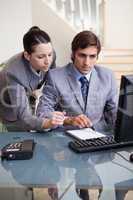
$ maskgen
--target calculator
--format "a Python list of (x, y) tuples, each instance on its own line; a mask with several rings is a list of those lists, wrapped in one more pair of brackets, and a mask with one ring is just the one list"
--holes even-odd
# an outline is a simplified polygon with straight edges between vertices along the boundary
[(34, 140), (30, 139), (28, 140), (24, 140), (19, 142), (11, 143), (8, 144), (1, 149), (1, 159), (4, 160), (4, 159), (9, 160), (24, 160), (32, 158), (35, 144)]

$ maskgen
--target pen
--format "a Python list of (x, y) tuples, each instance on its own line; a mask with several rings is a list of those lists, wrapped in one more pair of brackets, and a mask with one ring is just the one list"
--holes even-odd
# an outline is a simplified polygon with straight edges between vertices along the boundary
[(95, 131), (95, 129), (92, 125), (90, 128)]

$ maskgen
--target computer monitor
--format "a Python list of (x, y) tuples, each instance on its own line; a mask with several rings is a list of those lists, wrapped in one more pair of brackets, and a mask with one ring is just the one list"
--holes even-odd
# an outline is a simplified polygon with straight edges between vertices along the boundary
[(118, 142), (129, 142), (133, 141), (133, 75), (123, 75), (121, 78), (120, 90), (119, 97), (118, 107), (116, 123), (115, 130), (115, 140)]

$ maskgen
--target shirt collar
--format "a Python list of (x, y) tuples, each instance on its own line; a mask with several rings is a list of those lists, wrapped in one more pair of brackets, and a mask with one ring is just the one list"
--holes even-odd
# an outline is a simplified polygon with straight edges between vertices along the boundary
[(89, 83), (90, 80), (90, 78), (92, 71), (92, 69), (88, 74), (84, 75), (78, 71), (76, 67), (73, 65), (73, 67), (74, 73), (73, 73), (75, 78), (78, 80), (83, 76), (85, 76)]
[(89, 83), (90, 80), (90, 78), (92, 71), (92, 70), (86, 75), (85, 76)]
[(30, 68), (33, 73), (37, 76), (40, 77), (41, 75), (41, 70), (38, 74), (35, 69), (30, 65)]

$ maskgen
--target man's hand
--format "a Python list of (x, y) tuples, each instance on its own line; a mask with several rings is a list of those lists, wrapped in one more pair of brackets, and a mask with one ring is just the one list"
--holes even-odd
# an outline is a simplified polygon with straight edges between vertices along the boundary
[(64, 125), (69, 125), (76, 126), (80, 128), (84, 128), (91, 127), (92, 126), (92, 122), (91, 121), (86, 115), (82, 114), (79, 115), (74, 117), (66, 117), (64, 121)]
[(59, 125), (63, 125), (65, 117), (64, 114), (64, 112), (60, 112), (56, 111), (57, 112), (53, 112), (52, 115), (51, 119), (45, 119), (43, 125), (41, 126), (45, 129), (54, 128)]

